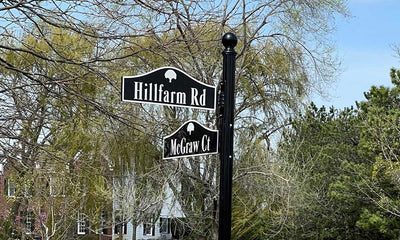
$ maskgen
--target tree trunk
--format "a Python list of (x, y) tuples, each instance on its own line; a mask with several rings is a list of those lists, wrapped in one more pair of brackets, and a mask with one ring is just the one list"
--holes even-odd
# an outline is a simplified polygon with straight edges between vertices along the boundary
[(136, 240), (136, 228), (137, 226), (136, 221), (132, 221), (133, 230), (132, 231), (132, 240)]

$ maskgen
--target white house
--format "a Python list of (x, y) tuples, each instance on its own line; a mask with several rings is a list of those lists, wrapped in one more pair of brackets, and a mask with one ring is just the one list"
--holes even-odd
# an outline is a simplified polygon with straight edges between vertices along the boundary
[[(173, 239), (171, 228), (172, 223), (173, 219), (185, 218), (178, 201), (174, 201), (174, 196), (172, 190), (166, 185), (165, 201), (164, 199), (161, 210), (159, 216), (156, 216), (157, 219), (150, 219), (146, 222), (139, 223), (135, 230), (132, 223), (128, 222), (122, 229), (123, 233), (123, 240), (136, 240), (169, 239)], [(118, 239), (119, 233), (117, 229), (117, 231), (113, 230), (113, 234), (112, 239)], [(118, 206), (114, 203), (114, 211), (118, 211)], [(133, 231), (136, 231), (136, 239), (133, 239)], [(112, 229), (115, 229), (114, 225)]]

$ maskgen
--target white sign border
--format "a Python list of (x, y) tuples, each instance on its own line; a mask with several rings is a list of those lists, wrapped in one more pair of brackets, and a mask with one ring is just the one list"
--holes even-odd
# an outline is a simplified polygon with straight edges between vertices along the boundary
[[(172, 133), (168, 135), (163, 137), (162, 160), (172, 159), (183, 158), (187, 157), (200, 156), (218, 154), (219, 152), (219, 130), (215, 130), (207, 127), (202, 124), (196, 120), (189, 120), (184, 123), (176, 130)], [(212, 132), (217, 133), (217, 144), (216, 151), (214, 152), (205, 153), (186, 155), (170, 157), (164, 157), (164, 145), (165, 139), (170, 137), (172, 136), (180, 130), (181, 130), (183, 126), (189, 123), (190, 122), (194, 122), (198, 124), (207, 130)]]

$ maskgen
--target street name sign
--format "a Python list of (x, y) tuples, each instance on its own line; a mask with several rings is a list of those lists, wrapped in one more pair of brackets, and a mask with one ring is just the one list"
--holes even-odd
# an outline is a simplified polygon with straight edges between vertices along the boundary
[(216, 104), (216, 87), (200, 82), (179, 69), (172, 67), (163, 67), (144, 74), (135, 76), (123, 76), (121, 83), (122, 90), (121, 95), (122, 101), (163, 105), (193, 108), (211, 110), (215, 110)]
[(163, 146), (163, 159), (168, 159), (182, 157), (205, 155), (218, 153), (218, 130), (212, 130), (202, 125), (199, 122), (192, 120), (186, 122), (178, 129), (173, 133), (163, 138), (164, 143)]

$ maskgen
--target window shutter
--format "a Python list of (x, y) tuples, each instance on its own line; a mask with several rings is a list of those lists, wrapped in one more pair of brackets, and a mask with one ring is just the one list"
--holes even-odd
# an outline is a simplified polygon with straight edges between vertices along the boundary
[(89, 222), (85, 216), (85, 234), (89, 234)]
[(6, 179), (4, 179), (4, 192), (3, 192), (5, 196), (8, 196), (8, 180)]
[(107, 224), (107, 215), (105, 211), (103, 209), (100, 213), (100, 219), (101, 217), (100, 222), (101, 232), (102, 234), (106, 234), (108, 233), (107, 230), (106, 226)]
[(20, 211), (20, 222), (22, 227), (25, 228), (26, 226), (26, 222), (27, 210), (23, 210), (25, 211)]
[(30, 218), (31, 224), (31, 231), (33, 232), (35, 229), (35, 216), (33, 212), (31, 212), (30, 216), (31, 220)]
[(119, 231), (121, 226), (120, 217), (118, 216), (116, 216), (115, 219), (114, 234), (119, 234)]
[[(74, 233), (78, 233), (78, 226), (79, 214), (76, 220), (75, 224), (71, 224), (72, 232)], [(47, 215), (43, 214), (41, 215), (44, 216), (46, 216), (45, 218), (47, 222)], [(42, 218), (43, 221), (43, 217)]]

